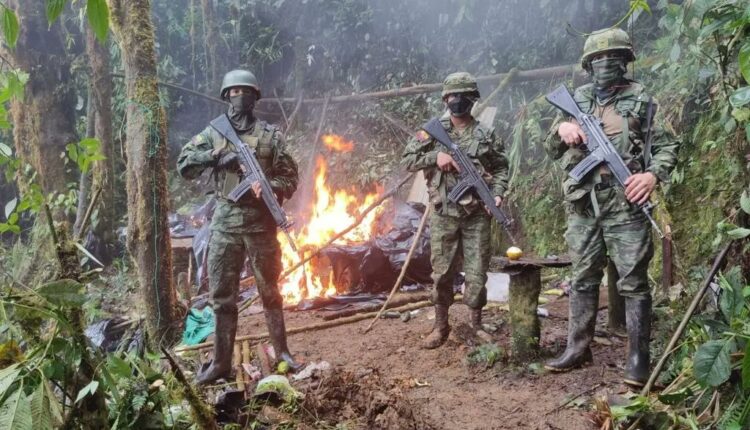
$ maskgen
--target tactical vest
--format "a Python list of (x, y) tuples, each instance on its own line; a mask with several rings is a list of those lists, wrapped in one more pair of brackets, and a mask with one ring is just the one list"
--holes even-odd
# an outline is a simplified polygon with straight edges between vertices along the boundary
[[(274, 163), (277, 153), (274, 147), (276, 143), (274, 138), (274, 134), (276, 127), (265, 122), (257, 119), (257, 122), (251, 131), (239, 135), (240, 139), (249, 147), (255, 150), (255, 155), (264, 173), (268, 175), (270, 170)], [(214, 172), (217, 197), (223, 197), (229, 194), (240, 182), (243, 178), (238, 173), (224, 170), (216, 170)], [(223, 152), (228, 151), (236, 151), (233, 144), (224, 137), (219, 134), (216, 130), (212, 129), (215, 144), (214, 148)], [(257, 200), (253, 198), (243, 197), (242, 201)], [(244, 196), (249, 196), (249, 193)]]
[[(449, 208), (448, 205), (454, 205), (448, 201), (447, 195), (456, 184), (458, 179), (456, 173), (445, 173), (436, 167), (425, 173), (430, 187), (430, 201), (438, 212), (445, 215), (458, 215), (462, 212), (455, 213), (454, 209), (462, 209), (463, 214), (471, 214), (481, 207), (479, 200), (471, 193), (466, 193), (458, 203), (459, 208)], [(492, 131), (485, 128), (478, 122), (473, 126), (470, 145), (467, 147), (460, 144), (459, 139), (464, 139), (451, 132), (450, 119), (445, 120), (441, 119), (441, 123), (454, 141), (458, 143), (474, 163), (479, 172), (489, 184), (491, 176), (484, 167), (481, 161), (492, 146)], [(436, 149), (441, 150), (442, 145), (435, 141)]]

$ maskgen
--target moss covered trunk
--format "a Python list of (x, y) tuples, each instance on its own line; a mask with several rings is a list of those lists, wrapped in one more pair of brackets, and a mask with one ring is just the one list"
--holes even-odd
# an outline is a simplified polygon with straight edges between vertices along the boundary
[(89, 102), (93, 104), (95, 109), (94, 134), (101, 144), (101, 152), (105, 159), (96, 163), (93, 168), (93, 189), (102, 189), (98, 202), (98, 216), (97, 223), (92, 226), (98, 244), (95, 250), (95, 254), (103, 263), (108, 264), (112, 261), (116, 240), (115, 226), (116, 222), (116, 215), (115, 208), (117, 192), (114, 186), (116, 155), (113, 139), (112, 124), (112, 106), (111, 102), (113, 87), (110, 72), (109, 52), (106, 45), (96, 40), (92, 30), (88, 28), (86, 38), (86, 50), (89, 61), (91, 89)]
[(176, 305), (176, 296), (173, 285), (170, 240), (167, 219), (168, 206), (167, 193), (167, 161), (166, 116), (160, 104), (157, 84), (155, 43), (150, 0), (109, 0), (113, 30), (121, 49), (125, 75), (127, 104), (126, 131), (128, 230), (127, 246), (136, 266), (148, 328), (152, 345), (176, 339), (179, 322)]
[(31, 165), (37, 173), (36, 180), (46, 194), (54, 192), (65, 192), (68, 183), (75, 181), (75, 173), (67, 168), (60, 154), (65, 151), (65, 145), (76, 141), (74, 108), (76, 102), (71, 81), (70, 60), (63, 44), (65, 39), (59, 21), (49, 26), (45, 13), (45, 1), (9, 0), (6, 4), (17, 12), (19, 18), (20, 32), (16, 48), (8, 54), (15, 66), (29, 74), (29, 80), (26, 86), (23, 100), (13, 100), (10, 105), (14, 130), (14, 142), (17, 153), (23, 161)]

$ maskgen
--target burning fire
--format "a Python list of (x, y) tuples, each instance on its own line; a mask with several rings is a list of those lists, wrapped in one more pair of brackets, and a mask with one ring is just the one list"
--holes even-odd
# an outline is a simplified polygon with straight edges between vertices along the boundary
[[(326, 243), (338, 232), (354, 223), (360, 211), (373, 203), (379, 197), (377, 192), (362, 197), (342, 189), (332, 191), (327, 184), (327, 164), (321, 156), (316, 161), (315, 187), (307, 223), (296, 233), (295, 242), (301, 251), (316, 249)], [(316, 258), (305, 264), (304, 270), (298, 269), (280, 282), (281, 293), (286, 303), (297, 303), (303, 299), (335, 294), (336, 290), (330, 270), (321, 270), (316, 263)], [(376, 219), (381, 210), (377, 209), (370, 212), (358, 226), (336, 241), (341, 244), (352, 244), (366, 242), (374, 232)], [(299, 262), (301, 257), (291, 249), (284, 234), (279, 234), (279, 241), (281, 242), (283, 267), (290, 267)], [(326, 143), (326, 137), (332, 136), (331, 142), (343, 142), (353, 147), (353, 142), (347, 142), (335, 135), (328, 135), (323, 137)]]
[(354, 147), (354, 142), (345, 140), (343, 137), (337, 135), (331, 134), (327, 134), (322, 136), (322, 140), (325, 146), (330, 149), (335, 151), (342, 152), (351, 152)]

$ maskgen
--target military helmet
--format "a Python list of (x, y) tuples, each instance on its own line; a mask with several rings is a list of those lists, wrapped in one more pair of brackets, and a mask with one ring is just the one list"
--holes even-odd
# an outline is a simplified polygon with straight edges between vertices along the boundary
[(237, 69), (226, 73), (223, 79), (220, 94), (222, 98), (226, 97), (226, 94), (229, 88), (240, 86), (251, 87), (257, 91), (258, 99), (261, 99), (261, 93), (258, 81), (254, 74), (245, 70)]
[(617, 28), (609, 28), (591, 33), (587, 38), (585, 42), (581, 59), (581, 64), (583, 69), (588, 70), (590, 61), (593, 56), (601, 53), (615, 51), (623, 51), (625, 54), (626, 61), (630, 62), (635, 60), (634, 50), (629, 36), (624, 30)]
[(475, 92), (479, 95), (478, 87), (476, 78), (472, 75), (466, 72), (456, 72), (447, 76), (443, 82), (442, 93), (443, 98), (450, 94), (471, 92)]

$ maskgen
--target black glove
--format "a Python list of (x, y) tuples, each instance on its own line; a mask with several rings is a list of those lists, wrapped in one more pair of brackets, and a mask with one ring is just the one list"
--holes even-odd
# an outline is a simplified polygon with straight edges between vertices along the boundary
[(217, 168), (225, 170), (234, 171), (239, 171), (240, 167), (238, 155), (235, 151), (229, 151), (220, 157), (217, 164)]

